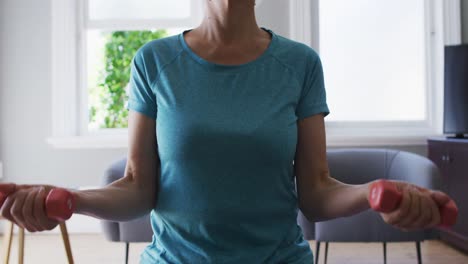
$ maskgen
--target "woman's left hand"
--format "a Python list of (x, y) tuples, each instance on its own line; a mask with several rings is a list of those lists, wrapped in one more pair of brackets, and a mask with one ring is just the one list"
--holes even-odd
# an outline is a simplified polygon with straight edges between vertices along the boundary
[(451, 200), (445, 193), (438, 191), (434, 191), (423, 188), (407, 183), (394, 181), (394, 183), (399, 191), (403, 194), (402, 199), (397, 209), (389, 213), (380, 213), (385, 222), (403, 231), (411, 231), (428, 228), (432, 228), (438, 225), (441, 221), (439, 208)]

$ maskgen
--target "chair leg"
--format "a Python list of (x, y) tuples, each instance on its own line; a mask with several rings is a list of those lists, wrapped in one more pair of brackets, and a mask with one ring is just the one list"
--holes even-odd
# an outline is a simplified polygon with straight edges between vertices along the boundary
[(387, 243), (385, 242), (383, 242), (383, 250), (384, 264), (387, 264)]
[(23, 264), (24, 262), (24, 241), (25, 233), (24, 228), (20, 227), (19, 230), (19, 237), (18, 258), (18, 262), (19, 264)]
[(315, 260), (315, 264), (318, 264), (319, 262), (319, 255), (320, 245), (320, 241), (316, 241), (316, 249)]
[(325, 256), (324, 263), (325, 264), (327, 264), (328, 252), (328, 250), (329, 242), (326, 242), (325, 245), (325, 254), (324, 258)]
[(3, 242), (4, 248), (4, 255), (3, 253), (4, 258), (4, 262), (5, 264), (9, 264), (9, 260), (10, 256), (12, 242), (13, 232), (14, 225), (13, 222), (8, 221), (4, 232), (4, 244)]
[(126, 249), (125, 260), (125, 264), (128, 264), (129, 256), (129, 242), (126, 242)]
[(419, 241), (416, 242), (417, 256), (418, 260), (418, 264), (422, 264), (421, 251), (421, 242)]
[(63, 222), (59, 224), (63, 241), (64, 243), (66, 253), (68, 261), (69, 264), (73, 264), (74, 263), (71, 248), (69, 238), (65, 222)]

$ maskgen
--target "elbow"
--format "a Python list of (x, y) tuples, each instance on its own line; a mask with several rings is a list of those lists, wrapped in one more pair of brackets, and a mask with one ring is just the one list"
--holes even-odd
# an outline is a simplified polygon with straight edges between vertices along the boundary
[[(141, 214), (145, 214), (149, 212), (156, 207), (158, 194), (157, 193), (158, 188), (156, 180), (150, 180), (146, 181), (138, 180), (144, 177), (134, 177), (133, 173), (128, 173), (122, 180), (130, 191), (130, 196), (133, 197), (134, 203), (142, 212)], [(150, 179), (150, 177), (145, 177), (146, 179)]]
[(312, 223), (315, 222), (316, 222), (316, 220), (313, 216), (313, 215), (310, 214), (305, 212), (302, 210), (300, 210), (300, 214), (301, 213), (303, 218), (304, 218), (308, 221)]
[(141, 184), (135, 183), (135, 194), (138, 198), (139, 199), (138, 203), (142, 204), (144, 208), (145, 212), (148, 212), (155, 208), (156, 208), (158, 195), (158, 187), (154, 181), (153, 183), (149, 184)]
[(299, 209), (304, 217), (310, 222), (316, 222), (325, 221), (331, 219), (323, 203), (317, 202), (319, 200), (316, 198), (314, 199), (299, 199)]
[(319, 215), (309, 210), (306, 210), (300, 209), (300, 211), (304, 218), (308, 221), (312, 223), (324, 221), (328, 220), (328, 218), (324, 217), (322, 217)]
[(317, 215), (314, 211), (313, 208), (306, 203), (305, 202), (301, 202), (301, 200), (299, 200), (299, 209), (301, 213), (304, 217), (306, 219), (310, 222), (316, 222), (317, 220)]

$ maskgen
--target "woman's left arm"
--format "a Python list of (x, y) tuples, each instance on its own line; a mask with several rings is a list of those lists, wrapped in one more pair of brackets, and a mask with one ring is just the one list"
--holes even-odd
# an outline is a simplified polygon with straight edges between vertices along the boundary
[(299, 206), (303, 214), (311, 221), (322, 221), (339, 217), (353, 215), (369, 208), (367, 197), (368, 189), (368, 184), (358, 185), (351, 185), (343, 183), (331, 177), (329, 172), (328, 163), (326, 157), (326, 139), (324, 122), (324, 118), (322, 114), (318, 114), (302, 119), (298, 121), (298, 138), (294, 163), (298, 196), (299, 200)]
[[(368, 198), (370, 183), (359, 185), (352, 185), (343, 183), (331, 177), (326, 156), (326, 140), (324, 118), (321, 113), (298, 120), (298, 138), (295, 159), (294, 163), (299, 204), (299, 207), (308, 220), (313, 222), (348, 216), (355, 214), (370, 208)], [(403, 230), (433, 227), (440, 222), (439, 210), (437, 204), (445, 204), (450, 198), (443, 193), (431, 191), (423, 192), (415, 188), (411, 183), (395, 182), (403, 195), (400, 205), (396, 210), (390, 213), (380, 213), (385, 222)]]

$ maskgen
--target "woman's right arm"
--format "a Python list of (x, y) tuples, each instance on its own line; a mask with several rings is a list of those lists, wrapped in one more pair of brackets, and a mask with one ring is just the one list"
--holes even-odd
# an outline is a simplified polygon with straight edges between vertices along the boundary
[[(155, 130), (156, 124), (154, 119), (130, 110), (129, 117), (129, 144), (128, 159), (124, 177), (100, 189), (77, 191), (70, 190), (74, 195), (76, 203), (75, 213), (83, 214), (106, 220), (117, 221), (126, 221), (145, 214), (155, 207), (159, 180), (157, 172), (159, 161), (157, 150), (157, 142)], [(56, 186), (48, 185), (28, 185), (2, 184), (2, 189), (14, 191), (6, 197), (0, 192), (0, 215), (31, 232), (47, 230), (51, 230), (57, 226), (58, 222), (46, 216), (44, 203), (47, 193)]]
[(102, 188), (98, 189), (78, 191), (73, 192), (76, 199), (76, 213), (92, 216), (101, 219), (115, 221), (124, 221), (144, 215), (154, 208), (156, 204), (157, 193), (159, 188), (159, 180), (157, 171), (159, 164), (159, 159), (157, 151), (157, 142), (155, 130), (157, 121), (147, 116), (132, 110), (129, 113), (128, 132), (129, 136), (128, 141), (129, 147), (128, 152), (127, 163), (124, 177)]

